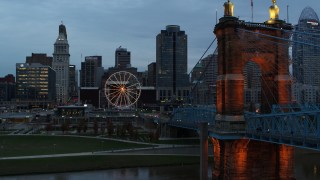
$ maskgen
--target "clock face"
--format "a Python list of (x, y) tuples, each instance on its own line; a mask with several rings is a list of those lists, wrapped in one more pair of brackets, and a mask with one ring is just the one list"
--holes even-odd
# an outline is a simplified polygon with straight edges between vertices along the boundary
[(24, 65), (22, 64), (20, 64), (20, 67), (24, 67)]

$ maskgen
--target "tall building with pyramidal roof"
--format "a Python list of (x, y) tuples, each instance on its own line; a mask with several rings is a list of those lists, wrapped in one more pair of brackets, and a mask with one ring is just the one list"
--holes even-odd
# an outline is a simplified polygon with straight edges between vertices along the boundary
[(67, 33), (66, 28), (64, 24), (60, 24), (59, 29), (59, 34), (54, 45), (53, 62), (52, 64), (53, 68), (56, 72), (56, 102), (60, 104), (61, 104), (65, 103), (68, 99), (69, 81), (69, 67), (70, 61), (69, 46), (67, 38)]

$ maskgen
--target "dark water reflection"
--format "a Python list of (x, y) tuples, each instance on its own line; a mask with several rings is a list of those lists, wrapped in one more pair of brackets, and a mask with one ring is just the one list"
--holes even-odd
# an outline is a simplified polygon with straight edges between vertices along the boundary
[(306, 150), (296, 149), (295, 158), (295, 176), (297, 180), (320, 180), (320, 152), (316, 151)]

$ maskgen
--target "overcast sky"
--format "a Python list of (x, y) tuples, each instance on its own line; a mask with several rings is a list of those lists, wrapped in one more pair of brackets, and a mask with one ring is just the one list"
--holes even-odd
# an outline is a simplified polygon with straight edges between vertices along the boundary
[[(101, 55), (103, 59), (103, 66), (106, 68), (114, 66), (114, 52), (117, 47), (121, 46), (131, 51), (131, 60), (132, 66), (137, 67), (140, 72), (146, 70), (148, 64), (156, 60), (156, 35), (168, 25), (175, 24), (185, 31), (188, 36), (188, 70), (192, 68), (199, 59), (214, 38), (213, 29), (216, 23), (216, 10), (219, 18), (223, 15), (223, 4), (226, 0), (0, 0), (0, 77), (9, 74), (15, 74), (15, 63), (25, 63), (25, 57), (35, 53), (47, 53), (48, 56), (52, 56), (54, 43), (58, 35), (58, 27), (62, 21), (66, 25), (70, 50), (70, 64), (75, 64), (78, 70), (85, 56)], [(289, 23), (296, 24), (303, 8), (310, 5), (320, 16), (320, 0), (278, 0), (277, 4), (280, 8), (280, 19), (287, 19), (287, 5), (289, 5)], [(271, 0), (253, 0), (254, 6), (254, 22), (264, 22), (269, 18), (268, 9), (271, 4)], [(235, 16), (246, 21), (251, 21), (251, 11), (250, 0), (231, 0), (235, 5)], [(210, 52), (214, 51), (213, 47)]]

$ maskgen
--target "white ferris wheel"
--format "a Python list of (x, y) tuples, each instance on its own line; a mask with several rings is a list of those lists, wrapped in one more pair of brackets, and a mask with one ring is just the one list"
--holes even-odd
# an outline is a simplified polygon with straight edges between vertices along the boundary
[(106, 80), (105, 85), (105, 95), (107, 99), (108, 102), (113, 106), (119, 109), (124, 109), (129, 108), (135, 104), (138, 100), (140, 96), (141, 92), (141, 86), (138, 80), (132, 73), (125, 71), (120, 71), (115, 73), (114, 73)]

